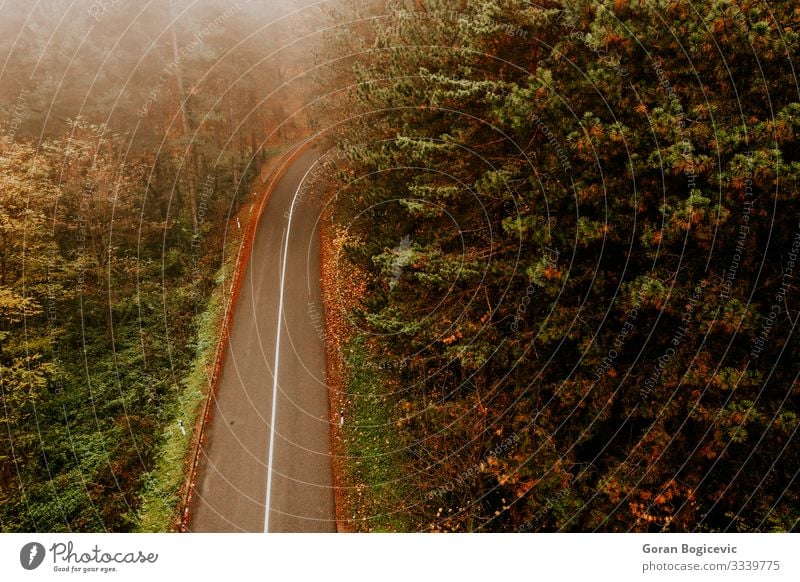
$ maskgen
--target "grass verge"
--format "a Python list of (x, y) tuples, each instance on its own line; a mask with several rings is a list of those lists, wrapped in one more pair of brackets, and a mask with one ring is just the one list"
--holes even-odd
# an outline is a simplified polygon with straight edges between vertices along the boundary
[[(218, 282), (204, 311), (198, 317), (197, 353), (190, 372), (183, 382), (182, 389), (172, 405), (168, 416), (170, 420), (160, 437), (153, 469), (144, 476), (141, 494), (141, 504), (138, 514), (138, 532), (168, 532), (177, 522), (180, 510), (181, 491), (186, 479), (186, 461), (191, 451), (197, 416), (202, 413), (204, 403), (208, 394), (212, 371), (214, 367), (220, 328), (225, 314), (223, 297), (224, 285), (220, 281), (227, 281), (233, 265), (226, 265), (219, 273)], [(186, 434), (181, 431), (178, 420), (183, 423)]]
[(384, 371), (373, 365), (365, 342), (361, 336), (355, 335), (346, 342), (343, 352), (345, 379), (345, 395), (344, 399), (345, 421), (339, 432), (344, 457), (340, 463), (341, 485), (345, 486), (342, 509), (348, 513), (343, 517), (355, 531), (400, 532), (410, 531), (404, 510), (413, 497), (408, 490), (405, 477), (407, 465), (403, 447), (396, 429), (395, 405), (387, 389), (391, 384)]
[[(375, 357), (370, 351), (366, 337), (351, 325), (348, 316), (362, 294), (364, 278), (344, 256), (343, 250), (348, 242), (345, 227), (337, 225), (329, 213), (323, 216), (321, 232), (322, 287), (326, 328), (325, 332), (333, 427), (332, 438), (334, 480), (336, 488), (336, 512), (339, 531), (372, 532), (400, 532), (413, 531), (407, 507), (416, 503), (416, 495), (407, 478), (410, 465), (396, 424), (400, 416), (392, 390), (393, 380), (386, 370), (375, 364)], [(344, 412), (344, 423), (339, 427), (338, 414), (340, 410)]]

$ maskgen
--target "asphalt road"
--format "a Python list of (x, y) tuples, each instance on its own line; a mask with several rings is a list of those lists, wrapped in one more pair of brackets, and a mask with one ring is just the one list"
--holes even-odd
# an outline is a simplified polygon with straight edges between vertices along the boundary
[(302, 183), (318, 156), (310, 150), (294, 162), (276, 186), (259, 223), (231, 329), (229, 345), (218, 386), (215, 408), (201, 453), (189, 529), (195, 532), (335, 532), (334, 501), (330, 452), (330, 429), (320, 283), (319, 240), (316, 224), (319, 211), (311, 188)]

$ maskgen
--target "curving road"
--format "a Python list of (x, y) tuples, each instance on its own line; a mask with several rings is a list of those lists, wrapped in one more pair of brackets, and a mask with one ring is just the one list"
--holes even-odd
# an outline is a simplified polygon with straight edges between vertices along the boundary
[(200, 532), (336, 532), (330, 446), (329, 408), (320, 287), (319, 238), (316, 230), (319, 207), (314, 201), (306, 181), (319, 155), (311, 150), (294, 161), (277, 184), (258, 225), (232, 325), (229, 344), (219, 381), (212, 422), (207, 428), (198, 468), (189, 531)]

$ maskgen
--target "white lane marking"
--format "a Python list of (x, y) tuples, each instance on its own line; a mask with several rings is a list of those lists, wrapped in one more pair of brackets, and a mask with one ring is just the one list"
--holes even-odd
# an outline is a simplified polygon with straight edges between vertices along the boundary
[(290, 233), (295, 203), (305, 180), (319, 161), (319, 157), (309, 168), (300, 181), (297, 188), (290, 207), (286, 231), (284, 249), (281, 268), (279, 299), (275, 356), (273, 373), (272, 407), (270, 429), (267, 475), (267, 487), (265, 505), (265, 511), (264, 532), (269, 534), (270, 504), (275, 429), (276, 417), (279, 360), (284, 294), (284, 286)]

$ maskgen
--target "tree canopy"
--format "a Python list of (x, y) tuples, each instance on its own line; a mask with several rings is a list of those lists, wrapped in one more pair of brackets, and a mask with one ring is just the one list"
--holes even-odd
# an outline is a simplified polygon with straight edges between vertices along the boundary
[(347, 155), (336, 194), (338, 220), (351, 234), (347, 257), (369, 281), (353, 320), (375, 360), (393, 362), (400, 373), (390, 392), (410, 483), (422, 493), (406, 510), (414, 529), (492, 531), (747, 531), (796, 529), (798, 522), (798, 375), (797, 253), (800, 248), (800, 135), (800, 98), (795, 70), (800, 13), (793, 3), (756, 3), (733, 0), (574, 1), (423, 1), (374, 4), (369, 28), (331, 37), (330, 44), (348, 57), (327, 78), (343, 90), (328, 110), (341, 126), (334, 141)]
[[(215, 319), (221, 303), (210, 300), (230, 265), (233, 236), (227, 227), (246, 199), (261, 163), (297, 128), (284, 120), (290, 100), (273, 98), (302, 64), (302, 45), (286, 46), (308, 23), (290, 28), (279, 17), (301, 5), (293, 1), (274, 8), (216, 1), (125, 2), (61, 1), (39, 3), (11, 0), (0, 4), (0, 455), (0, 531), (127, 531), (141, 528), (142, 494), (152, 489), (166, 507), (162, 530), (178, 510), (177, 488), (166, 488), (158, 471), (165, 444), (187, 447), (175, 419), (192, 428), (197, 411), (187, 394), (208, 389), (204, 369), (204, 352), (214, 349)], [(182, 476), (183, 459), (177, 455), (175, 472)]]

